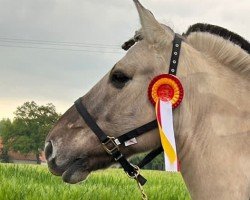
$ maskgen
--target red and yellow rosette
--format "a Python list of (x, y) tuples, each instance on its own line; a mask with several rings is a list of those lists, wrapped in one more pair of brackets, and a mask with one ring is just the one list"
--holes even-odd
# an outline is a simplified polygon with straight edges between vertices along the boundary
[(184, 92), (182, 85), (178, 78), (176, 76), (169, 74), (161, 74), (153, 79), (150, 84), (148, 90), (148, 95), (149, 99), (154, 106), (158, 100), (159, 99), (161, 99), (163, 101), (170, 101), (172, 104), (173, 108), (176, 108), (181, 102), (183, 98)]
[(181, 102), (183, 98), (184, 93), (182, 85), (178, 78), (176, 76), (168, 74), (163, 74), (154, 78), (151, 82), (148, 89), (148, 93), (149, 99), (153, 105), (155, 105), (156, 116), (158, 124), (161, 142), (164, 150), (165, 160), (165, 169), (168, 171), (179, 171), (179, 166), (177, 156), (175, 140), (174, 132), (173, 127), (173, 118), (172, 109), (177, 107)]

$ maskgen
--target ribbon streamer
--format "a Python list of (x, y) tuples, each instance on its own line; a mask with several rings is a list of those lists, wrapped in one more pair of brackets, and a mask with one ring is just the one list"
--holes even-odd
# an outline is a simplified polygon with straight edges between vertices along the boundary
[(159, 98), (156, 103), (156, 108), (155, 106), (156, 113), (159, 129), (161, 142), (164, 150), (165, 166), (165, 170), (168, 171), (175, 172), (179, 171), (178, 161), (177, 156), (175, 139), (173, 125), (172, 102), (168, 101), (163, 101)]

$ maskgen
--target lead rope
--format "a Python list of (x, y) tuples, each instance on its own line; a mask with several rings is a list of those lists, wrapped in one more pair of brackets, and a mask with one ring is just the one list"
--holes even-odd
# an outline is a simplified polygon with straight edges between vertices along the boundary
[(147, 194), (145, 192), (142, 185), (140, 183), (136, 177), (135, 181), (136, 180), (138, 187), (141, 193), (142, 199), (143, 200), (148, 200)]
[(143, 200), (148, 200), (147, 194), (145, 192), (142, 185), (139, 180), (138, 177), (140, 174), (140, 168), (136, 165), (132, 165), (134, 168), (136, 172), (136, 174), (132, 175), (128, 175), (130, 174), (126, 173), (128, 176), (130, 178), (136, 180), (138, 187), (141, 193), (142, 199)]

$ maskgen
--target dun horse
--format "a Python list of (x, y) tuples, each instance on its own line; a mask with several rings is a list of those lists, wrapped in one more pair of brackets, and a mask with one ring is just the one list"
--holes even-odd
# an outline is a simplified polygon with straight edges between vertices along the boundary
[[(240, 36), (220, 27), (203, 24), (197, 24), (190, 27), (184, 35), (180, 55), (177, 74), (183, 85), (185, 94), (182, 104), (174, 111), (174, 125), (178, 156), (181, 163), (181, 173), (193, 199), (204, 200), (249, 200), (250, 196), (250, 55), (250, 44)], [(157, 22), (152, 13), (143, 7), (138, 1), (134, 0), (139, 14), (142, 27), (135, 37), (128, 41), (123, 47), (129, 49), (126, 55), (114, 65), (110, 72), (101, 79), (87, 94), (82, 97), (82, 103), (102, 130), (109, 135), (115, 137), (155, 119), (154, 109), (147, 97), (147, 87), (154, 76), (168, 72), (174, 34), (170, 28)], [(77, 183), (87, 178), (91, 171), (108, 167), (115, 162), (103, 148), (96, 136), (78, 113), (75, 106), (72, 106), (58, 121), (47, 137), (45, 150), (49, 168), (53, 174), (61, 176), (66, 183)], [(154, 129), (136, 139), (138, 143), (127, 147), (121, 146), (120, 151), (127, 157), (154, 149), (161, 145), (158, 130)]]

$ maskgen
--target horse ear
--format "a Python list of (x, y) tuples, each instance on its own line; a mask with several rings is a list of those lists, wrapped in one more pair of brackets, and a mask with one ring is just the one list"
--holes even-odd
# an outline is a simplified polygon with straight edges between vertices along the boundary
[(143, 38), (147, 40), (149, 43), (154, 44), (160, 42), (165, 41), (171, 38), (171, 34), (165, 29), (162, 26), (155, 18), (151, 12), (142, 6), (142, 4), (137, 0), (133, 0), (136, 6), (137, 10), (138, 11), (142, 27)]

